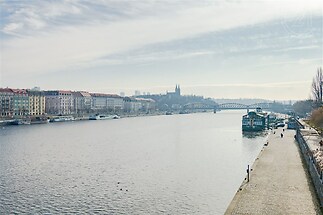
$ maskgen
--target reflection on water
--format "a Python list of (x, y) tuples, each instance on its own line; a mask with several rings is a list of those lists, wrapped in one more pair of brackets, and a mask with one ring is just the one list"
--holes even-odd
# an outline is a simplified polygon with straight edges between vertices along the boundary
[(252, 131), (242, 131), (242, 134), (244, 138), (252, 139), (255, 138), (262, 137), (266, 137), (268, 134), (268, 130), (263, 130), (265, 131), (250, 132)]
[(7, 127), (0, 130), (0, 214), (189, 214), (223, 214), (245, 176), (245, 167), (252, 163), (259, 153), (266, 139), (265, 134), (249, 138), (241, 134), (241, 111), (222, 111), (216, 114), (211, 113), (129, 118), (111, 121), (90, 121), (52, 124), (44, 125)]

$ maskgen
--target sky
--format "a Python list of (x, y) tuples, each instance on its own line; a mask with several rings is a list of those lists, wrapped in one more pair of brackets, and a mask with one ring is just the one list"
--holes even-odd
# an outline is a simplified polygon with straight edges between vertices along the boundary
[(189, 95), (193, 94), (214, 98), (259, 98), (275, 100), (296, 100), (309, 98), (312, 80), (318, 68), (323, 66), (323, 2), (314, 0), (298, 1), (283, 0), (279, 1), (250, 0), (206, 1), (183, 0), (24, 0), (0, 0), (0, 87), (25, 88), (39, 87), (44, 90), (55, 89), (83, 90), (92, 92), (115, 93), (125, 92), (129, 96), (136, 91), (154, 93), (163, 93), (174, 90), (176, 84), (180, 84), (182, 93)]

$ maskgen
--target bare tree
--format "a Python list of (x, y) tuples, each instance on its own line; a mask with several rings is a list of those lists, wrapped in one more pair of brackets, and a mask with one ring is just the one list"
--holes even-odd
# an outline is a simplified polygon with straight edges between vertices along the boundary
[(316, 75), (313, 79), (312, 86), (312, 93), (313, 99), (317, 106), (321, 106), (322, 102), (322, 83), (323, 81), (322, 68), (318, 68), (317, 71)]

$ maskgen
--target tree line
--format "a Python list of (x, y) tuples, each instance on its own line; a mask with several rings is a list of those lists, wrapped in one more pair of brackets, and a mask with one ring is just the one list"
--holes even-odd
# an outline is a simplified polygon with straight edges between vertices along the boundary
[(309, 99), (301, 101), (297, 101), (293, 106), (294, 111), (298, 116), (303, 117), (309, 118), (311, 123), (317, 127), (323, 127), (323, 109), (322, 105), (323, 91), (322, 87), (323, 81), (322, 67), (318, 68), (314, 77), (313, 78), (311, 88), (311, 95)]

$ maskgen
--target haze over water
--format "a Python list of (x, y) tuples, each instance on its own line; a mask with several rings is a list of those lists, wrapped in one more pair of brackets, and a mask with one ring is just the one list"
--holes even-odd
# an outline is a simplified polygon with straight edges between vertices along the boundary
[(104, 121), (86, 121), (40, 125), (7, 127), (0, 129), (0, 214), (18, 214), (22, 213), (39, 214), (69, 214), (73, 213), (80, 214), (201, 214), (223, 214), (246, 174), (246, 166), (253, 163), (266, 139), (266, 135), (251, 138), (243, 137), (241, 130), (241, 117), (245, 111), (222, 111), (215, 114), (210, 113), (128, 118)]

